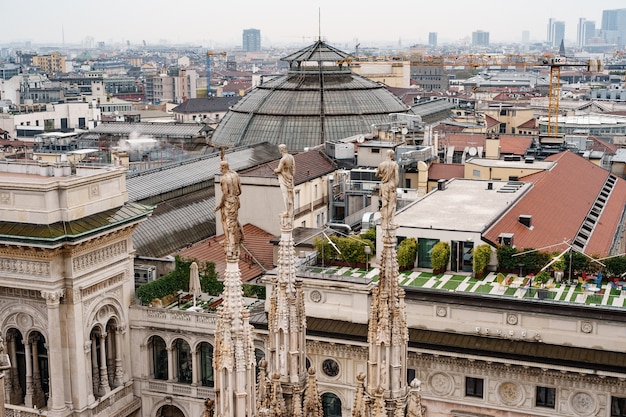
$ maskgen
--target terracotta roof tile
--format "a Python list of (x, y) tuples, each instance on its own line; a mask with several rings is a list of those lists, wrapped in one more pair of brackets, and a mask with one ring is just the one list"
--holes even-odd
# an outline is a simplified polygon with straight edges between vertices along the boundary
[[(533, 187), (505, 214), (484, 234), (484, 239), (496, 244), (500, 233), (514, 233), (513, 244), (519, 248), (538, 248), (556, 244), (565, 240), (573, 240), (610, 173), (602, 168), (571, 152), (567, 151), (545, 159), (549, 161), (555, 161), (556, 165), (550, 170), (527, 176), (525, 180), (533, 182)], [(619, 224), (626, 200), (626, 181), (618, 178), (616, 183), (588, 241), (586, 253), (604, 256), (608, 255), (613, 238)], [(532, 215), (532, 229), (522, 225), (518, 220), (520, 215)]]
[(506, 155), (519, 155), (523, 156), (532, 143), (533, 138), (532, 136), (502, 135), (500, 137), (500, 150), (501, 154)]
[[(269, 242), (274, 236), (251, 224), (247, 224), (243, 226), (245, 236), (239, 264), (242, 282), (247, 282), (263, 274), (265, 271), (273, 268), (273, 244)], [(220, 235), (205, 240), (192, 245), (180, 251), (178, 255), (186, 259), (194, 259), (200, 262), (205, 262), (209, 261), (215, 263), (215, 269), (221, 279), (226, 268), (226, 260), (224, 250), (222, 243), (224, 236)]]

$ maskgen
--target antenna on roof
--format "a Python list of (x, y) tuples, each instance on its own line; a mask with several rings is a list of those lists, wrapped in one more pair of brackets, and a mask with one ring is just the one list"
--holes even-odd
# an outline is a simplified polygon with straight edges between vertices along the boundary
[(318, 40), (321, 41), (321, 8), (318, 8)]

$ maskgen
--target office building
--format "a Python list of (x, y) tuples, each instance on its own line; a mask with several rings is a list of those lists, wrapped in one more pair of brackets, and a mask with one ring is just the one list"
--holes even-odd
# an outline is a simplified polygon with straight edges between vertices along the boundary
[(548, 25), (548, 36), (547, 41), (550, 46), (559, 46), (564, 39), (565, 29), (565, 22), (561, 21), (557, 21), (553, 18), (550, 18)]
[(626, 9), (615, 9), (611, 10), (604, 10), (602, 16), (602, 25), (601, 29), (604, 40), (608, 43), (615, 44), (618, 46), (622, 46), (626, 45)]
[(488, 46), (489, 44), (489, 32), (485, 32), (485, 31), (480, 30), (478, 31), (472, 32), (472, 45), (477, 46)]
[(595, 36), (595, 22), (586, 20), (585, 18), (580, 18), (577, 28), (577, 46), (582, 48), (588, 44), (590, 39)]
[(245, 52), (256, 52), (261, 50), (261, 34), (259, 29), (244, 29), (242, 37), (242, 47)]
[(428, 45), (431, 47), (437, 47), (437, 32), (429, 32), (428, 39)]

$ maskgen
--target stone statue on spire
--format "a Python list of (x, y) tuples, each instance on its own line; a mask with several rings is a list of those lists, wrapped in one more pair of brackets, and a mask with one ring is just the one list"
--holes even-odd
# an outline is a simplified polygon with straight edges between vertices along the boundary
[(393, 222), (395, 214), (397, 201), (397, 190), (399, 174), (398, 173), (398, 165), (394, 158), (395, 154), (393, 150), (388, 150), (386, 160), (380, 163), (376, 172), (376, 177), (381, 179), (380, 192), (380, 196), (382, 204), (381, 209), (381, 224), (383, 230), (387, 230), (395, 226)]
[(220, 184), (222, 193), (221, 199), (215, 211), (221, 211), (221, 221), (223, 230), (225, 237), (224, 246), (227, 259), (239, 259), (240, 244), (243, 239), (243, 230), (238, 220), (238, 212), (240, 205), (241, 185), (239, 175), (235, 172), (229, 169), (228, 161), (222, 159), (220, 166), (222, 175), (220, 180)]
[(273, 171), (278, 177), (279, 183), (283, 196), (286, 212), (282, 215), (285, 215), (292, 219), (294, 214), (294, 186), (295, 164), (294, 157), (288, 153), (287, 148), (285, 144), (279, 145), (279, 149), (282, 155), (278, 167)]

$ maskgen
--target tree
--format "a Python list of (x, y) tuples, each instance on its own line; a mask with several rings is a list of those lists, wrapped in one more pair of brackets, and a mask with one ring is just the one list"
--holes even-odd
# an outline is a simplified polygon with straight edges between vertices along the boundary
[(409, 269), (413, 267), (415, 263), (417, 252), (417, 240), (414, 238), (407, 238), (402, 241), (398, 247), (397, 252), (397, 257), (400, 268), (405, 269)]
[(446, 242), (440, 241), (433, 246), (431, 254), (431, 261), (434, 274), (435, 273), (441, 273), (445, 271), (450, 257), (450, 245)]
[[(169, 294), (173, 294), (180, 290), (189, 291), (190, 266), (192, 262), (197, 261), (193, 259), (183, 259), (176, 255), (175, 262), (175, 269), (170, 273), (151, 282), (141, 285), (137, 290), (136, 294), (143, 305), (147, 305), (155, 298), (162, 298)], [(219, 295), (223, 290), (223, 284), (218, 281), (215, 266), (212, 262), (206, 262), (203, 264), (199, 264), (199, 272), (202, 291), (211, 295)]]

